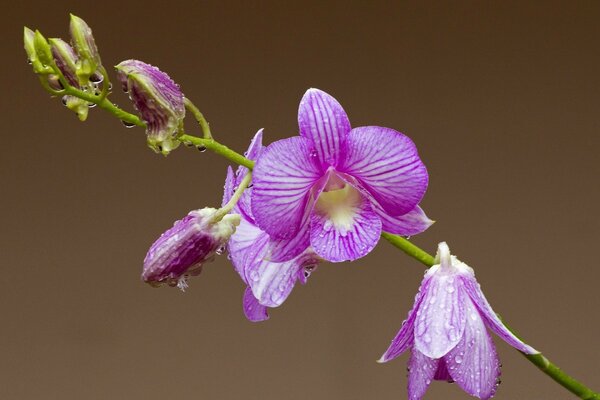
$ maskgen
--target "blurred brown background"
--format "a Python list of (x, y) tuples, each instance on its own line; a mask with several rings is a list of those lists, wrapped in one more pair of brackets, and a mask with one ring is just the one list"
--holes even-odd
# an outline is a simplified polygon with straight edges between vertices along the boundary
[[(246, 321), (241, 310), (242, 283), (224, 256), (206, 268), (185, 294), (170, 288), (154, 289), (140, 282), (141, 263), (148, 247), (159, 234), (189, 210), (219, 203), (227, 162), (215, 155), (181, 147), (166, 159), (148, 150), (141, 129), (125, 130), (119, 121), (95, 108), (85, 124), (44, 92), (26, 63), (22, 43), (22, 25), (40, 29), (47, 36), (68, 37), (68, 12), (82, 16), (92, 27), (105, 64), (111, 66), (126, 58), (139, 58), (168, 72), (206, 115), (218, 139), (242, 152), (256, 129), (264, 127), (267, 142), (297, 134), (297, 105), (306, 88), (317, 87), (332, 93), (346, 109), (354, 126), (379, 125), (395, 128), (413, 137), (430, 172), (430, 186), (422, 205), (437, 224), (413, 241), (433, 252), (438, 241), (447, 240), (453, 252), (476, 269), (477, 276), (493, 306), (530, 343), (571, 374), (600, 391), (599, 238), (600, 1), (529, 2), (177, 2), (19, 2), (6, 5), (2, 18), (2, 124), (0, 253), (2, 257), (0, 399), (293, 399), (406, 399), (406, 355), (386, 365), (376, 364), (410, 307), (425, 268), (383, 241), (371, 255), (355, 263), (321, 265), (306, 287), (297, 287), (284, 305), (271, 313), (271, 320), (258, 325)], [(505, 343), (496, 340), (504, 368), (498, 399), (573, 399)], [(431, 385), (427, 399), (468, 399), (457, 386), (438, 382)], [(115, 91), (113, 100), (129, 109), (125, 96)], [(198, 132), (191, 118), (187, 130)]]

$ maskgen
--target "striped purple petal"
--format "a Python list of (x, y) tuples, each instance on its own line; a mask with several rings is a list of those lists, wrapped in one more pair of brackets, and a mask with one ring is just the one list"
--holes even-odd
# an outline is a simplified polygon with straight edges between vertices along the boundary
[(429, 285), (418, 310), (415, 325), (415, 347), (422, 353), (431, 358), (440, 358), (457, 345), (462, 336), (465, 326), (466, 317), (464, 303), (468, 298), (462, 289), (458, 278), (452, 273), (446, 273), (439, 268), (441, 267), (437, 265), (429, 269), (428, 273), (431, 277)]
[(411, 355), (408, 366), (408, 399), (413, 400), (420, 400), (424, 395), (435, 376), (437, 368), (438, 368), (439, 360), (429, 358), (413, 347), (411, 351)]
[(412, 210), (405, 214), (395, 217), (388, 214), (380, 207), (374, 205), (374, 211), (378, 214), (382, 221), (382, 230), (394, 234), (405, 236), (412, 236), (423, 232), (431, 226), (435, 222), (428, 218), (424, 211), (418, 205)]
[(346, 138), (351, 129), (349, 120), (344, 110), (337, 100), (330, 95), (318, 89), (308, 89), (300, 103), (298, 114), (298, 120), (300, 135), (311, 140), (314, 146), (318, 160), (320, 161), (323, 167), (332, 166), (337, 166), (339, 161), (345, 150), (345, 146)]
[(460, 341), (444, 358), (450, 375), (457, 384), (466, 392), (481, 399), (489, 399), (494, 395), (500, 373), (500, 367), (494, 344), (486, 329), (483, 321), (474, 305), (467, 299), (464, 305), (467, 317), (464, 333)]
[(413, 345), (414, 339), (414, 326), (418, 308), (420, 307), (423, 297), (427, 291), (431, 277), (426, 277), (422, 282), (417, 293), (413, 307), (409, 312), (406, 320), (402, 322), (401, 328), (390, 344), (388, 348), (378, 361), (378, 362), (383, 363), (391, 360), (397, 357), (407, 350), (411, 346)]
[(494, 311), (482, 292), (479, 284), (476, 280), (474, 275), (463, 275), (462, 277), (463, 285), (467, 294), (474, 304), (484, 321), (486, 326), (507, 343), (518, 350), (528, 354), (537, 354), (539, 352), (515, 336), (502, 322)]
[(269, 234), (277, 238), (291, 238), (298, 234), (305, 215), (311, 196), (311, 189), (323, 174), (317, 161), (313, 155), (310, 140), (299, 137), (293, 137), (275, 142), (267, 147), (257, 161), (253, 173), (253, 180), (254, 184), (251, 199), (252, 212), (258, 226)]
[(415, 208), (422, 198), (426, 190), (428, 182), (428, 175), (425, 166), (419, 158), (416, 147), (410, 138), (392, 129), (374, 126), (368, 126), (353, 129), (348, 136), (345, 156), (341, 161), (338, 170), (354, 177), (367, 189), (388, 214), (395, 216), (405, 214)]
[(261, 305), (258, 301), (254, 296), (250, 287), (247, 287), (244, 292), (243, 299), (243, 308), (246, 318), (252, 322), (259, 322), (264, 321), (269, 319), (269, 315), (266, 306)]

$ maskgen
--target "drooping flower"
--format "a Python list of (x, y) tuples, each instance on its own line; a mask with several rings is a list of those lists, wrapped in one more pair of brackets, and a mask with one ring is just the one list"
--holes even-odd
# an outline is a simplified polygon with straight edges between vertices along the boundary
[(257, 226), (274, 238), (287, 239), (296, 237), (294, 249), (286, 255), (292, 258), (311, 246), (321, 258), (334, 262), (357, 259), (369, 253), (377, 244), (382, 230), (403, 235), (412, 235), (422, 232), (432, 223), (418, 206), (425, 192), (428, 181), (428, 174), (411, 139), (401, 133), (389, 128), (369, 126), (352, 129), (345, 111), (333, 97), (317, 89), (309, 89), (300, 102), (298, 117), (300, 136), (277, 141), (268, 146), (256, 163), (253, 174), (252, 212)]
[(179, 87), (168, 75), (153, 66), (137, 60), (126, 60), (116, 66), (117, 74), (124, 91), (128, 92), (135, 108), (140, 114), (141, 118), (146, 124), (146, 131), (148, 139), (148, 144), (152, 149), (165, 155), (178, 146), (179, 142), (175, 138), (180, 128), (185, 115), (184, 96)]
[[(272, 258), (286, 258), (289, 248), (294, 246), (295, 237), (290, 240), (280, 240), (272, 238), (257, 226), (251, 208), (251, 193), (254, 187), (246, 189), (233, 211), (241, 215), (241, 222), (232, 236), (228, 244), (229, 255), (234, 267), (247, 287), (244, 293), (243, 302), (244, 313), (248, 319), (255, 322), (269, 319), (267, 308), (280, 306), (289, 295), (297, 282), (304, 284), (321, 259), (309, 248), (289, 260), (282, 262), (275, 262)], [(228, 169), (223, 199), (223, 204), (227, 203), (248, 171), (247, 168), (240, 166), (235, 174), (231, 168)], [(255, 161), (263, 151), (262, 140), (262, 130), (259, 130), (253, 139), (245, 157)]]
[(395, 358), (410, 348), (411, 356), (409, 361), (408, 394), (410, 400), (417, 400), (422, 398), (432, 380), (454, 381), (466, 392), (481, 399), (489, 399), (494, 395), (500, 373), (500, 367), (494, 344), (487, 330), (487, 327), (510, 345), (527, 354), (539, 353), (510, 332), (498, 317), (486, 299), (476, 279), (472, 268), (452, 256), (446, 243), (442, 242), (439, 246), (436, 260), (440, 262), (427, 271), (422, 282), (413, 307), (397, 335), (379, 361), (386, 362)]
[(144, 260), (142, 279), (153, 286), (159, 286), (165, 283), (171, 286), (177, 286), (183, 290), (187, 287), (187, 278), (199, 274), (204, 263), (212, 261), (216, 255), (222, 252), (227, 242), (235, 230), (240, 221), (240, 216), (236, 214), (228, 214), (219, 221), (214, 220), (216, 209), (211, 207), (192, 211), (185, 217), (174, 224), (172, 228), (163, 233), (151, 246)]

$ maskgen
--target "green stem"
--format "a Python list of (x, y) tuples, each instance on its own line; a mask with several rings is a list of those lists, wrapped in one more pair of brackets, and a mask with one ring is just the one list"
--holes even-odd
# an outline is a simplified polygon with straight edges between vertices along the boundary
[[(521, 352), (520, 353), (547, 375), (562, 386), (583, 400), (600, 400), (600, 393), (595, 392), (567, 374), (541, 354), (528, 354)], [(435, 262), (435, 258), (403, 237), (385, 232), (382, 232), (381, 236), (393, 245), (420, 262), (430, 268)]]
[(186, 97), (184, 100), (185, 107), (191, 112), (198, 123), (203, 133), (204, 139), (212, 139), (212, 135), (210, 129), (209, 124), (206, 120), (203, 115), (197, 107)]
[(234, 151), (222, 144), (221, 144), (213, 139), (208, 139), (200, 138), (186, 134), (183, 134), (177, 138), (182, 142), (191, 144), (197, 147), (203, 147), (212, 151), (218, 154), (239, 165), (241, 165), (251, 170), (253, 169), (254, 163), (253, 161)]
[(215, 215), (214, 220), (217, 221), (221, 220), (222, 218), (232, 210), (237, 203), (241, 197), (243, 193), (250, 183), (252, 178), (252, 172), (247, 172), (243, 179), (235, 190), (235, 191), (230, 200), (223, 207), (219, 209)]

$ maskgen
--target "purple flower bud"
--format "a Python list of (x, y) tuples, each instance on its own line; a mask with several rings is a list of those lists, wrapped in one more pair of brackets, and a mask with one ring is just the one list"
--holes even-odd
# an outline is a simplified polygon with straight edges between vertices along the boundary
[(215, 255), (223, 251), (224, 247), (240, 222), (240, 216), (236, 214), (225, 215), (221, 221), (214, 221), (214, 217), (217, 210), (212, 207), (192, 211), (185, 217), (174, 224), (172, 228), (163, 233), (153, 244), (145, 257), (142, 278), (146, 282), (156, 287), (166, 282), (169, 286), (177, 286), (183, 291), (187, 286), (187, 277), (200, 274), (203, 264), (214, 259)]
[(79, 57), (79, 61), (77, 71), (77, 75), (81, 84), (86, 85), (91, 75), (93, 75), (101, 65), (101, 62), (99, 54), (91, 29), (84, 20), (72, 14), (71, 13), (70, 24), (70, 31), (73, 44)]
[(152, 149), (165, 155), (178, 146), (180, 142), (175, 139), (185, 115), (184, 97), (178, 85), (165, 73), (153, 66), (137, 60), (126, 60), (116, 66), (118, 77), (125, 91), (128, 92), (134, 106), (140, 114), (147, 127), (148, 144)]
[(72, 47), (65, 41), (59, 38), (51, 38), (49, 41), (53, 58), (58, 68), (64, 76), (69, 84), (78, 88), (80, 87), (76, 72), (77, 68), (78, 57)]

